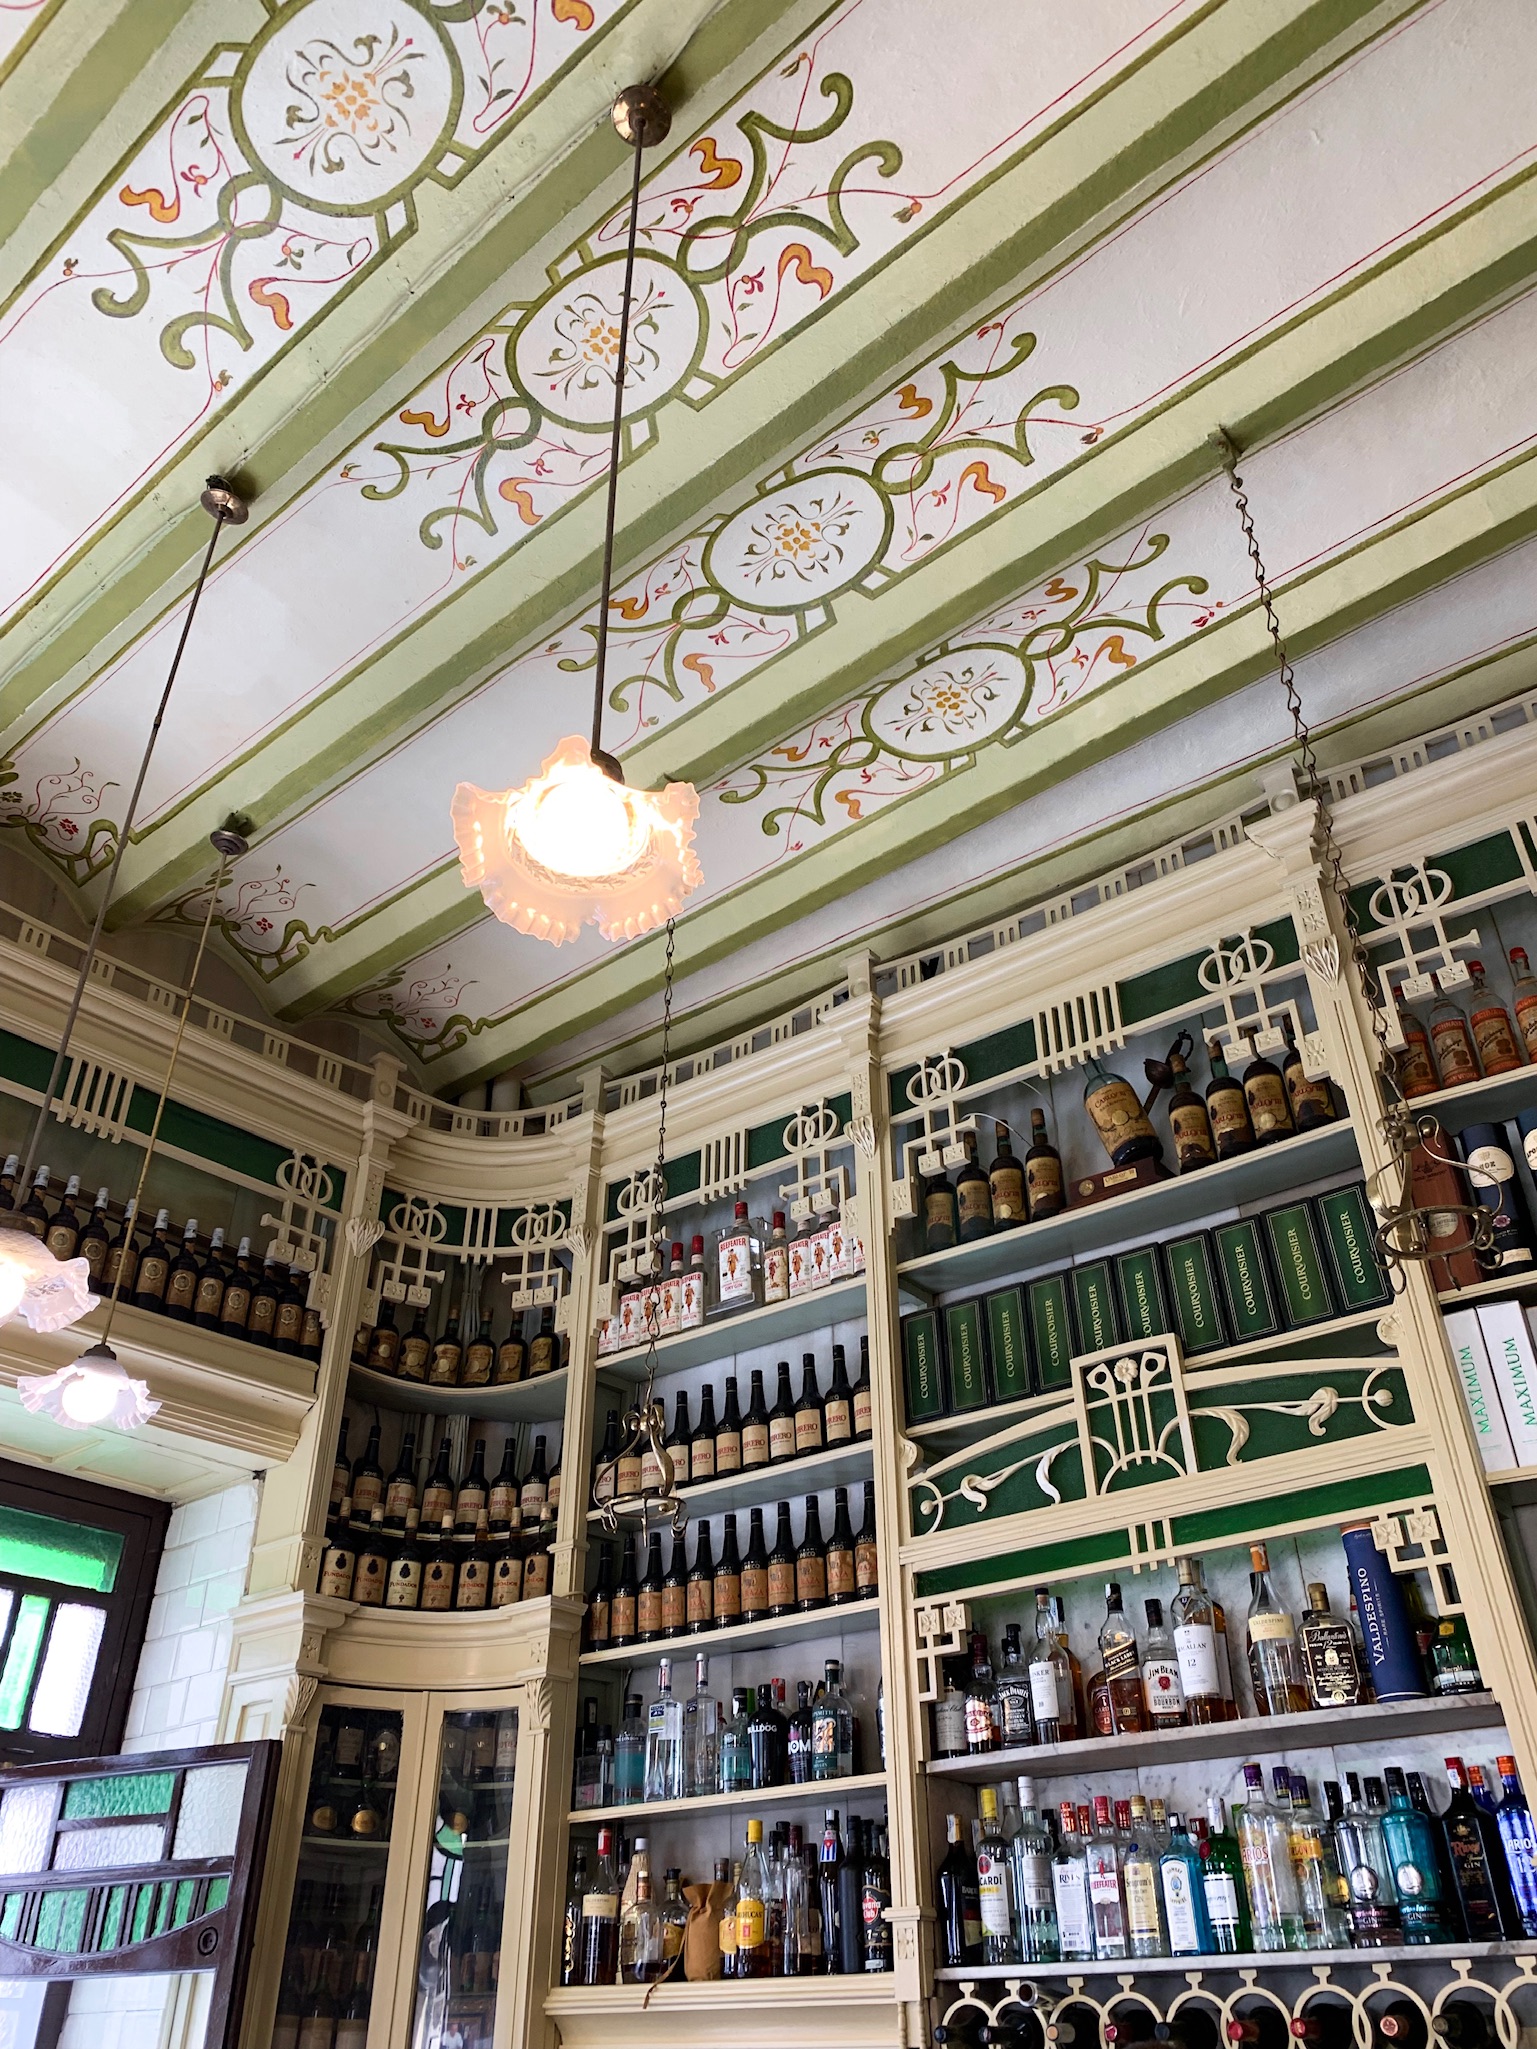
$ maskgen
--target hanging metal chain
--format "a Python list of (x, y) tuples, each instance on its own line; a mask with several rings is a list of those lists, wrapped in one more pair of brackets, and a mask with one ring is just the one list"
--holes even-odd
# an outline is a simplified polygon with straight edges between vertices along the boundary
[(1293, 728), (1293, 736), (1308, 792), (1314, 800), (1321, 828), (1327, 878), (1346, 927), (1350, 957), (1366, 1002), (1377, 1053), (1373, 1076), (1378, 1095), (1378, 1126), (1390, 1155), (1388, 1165), (1369, 1176), (1368, 1193), (1378, 1220), (1376, 1236), (1378, 1254), (1396, 1280), (1402, 1280), (1403, 1263), (1445, 1255), (1446, 1235), (1432, 1232), (1433, 1221), (1455, 1214), (1468, 1218), (1472, 1249), (1485, 1257), (1493, 1252), (1493, 1216), (1483, 1205), (1438, 1205), (1434, 1212), (1414, 1206), (1411, 1155), (1422, 1146), (1436, 1163), (1461, 1169), (1462, 1164), (1437, 1148), (1443, 1135), (1437, 1118), (1427, 1113), (1416, 1115), (1403, 1097), (1390, 1032), (1383, 979), (1370, 961), (1344, 871), (1327, 780), (1321, 775), (1239, 467), (1239, 450), (1225, 429), (1219, 427), (1215, 436), (1244, 537)]

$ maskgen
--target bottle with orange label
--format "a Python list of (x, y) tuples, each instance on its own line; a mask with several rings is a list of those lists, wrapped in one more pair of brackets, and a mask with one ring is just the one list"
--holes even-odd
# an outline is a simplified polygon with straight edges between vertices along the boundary
[(1528, 1060), (1537, 1060), (1537, 976), (1533, 975), (1526, 950), (1518, 947), (1510, 949), (1509, 958), (1513, 980), (1514, 1010), (1519, 1039)]
[(1429, 1036), (1419, 1017), (1407, 1007), (1401, 986), (1394, 988), (1393, 994), (1403, 1046), (1396, 1056), (1398, 1085), (1405, 1099), (1411, 1099), (1436, 1092), (1440, 1085)]
[(1429, 1032), (1441, 1088), (1451, 1088), (1479, 1078), (1479, 1067), (1473, 1040), (1466, 1017), (1458, 1005), (1441, 987), (1439, 979), (1435, 979), (1438, 993), (1429, 1013)]
[(1270, 1060), (1257, 1051), (1255, 1027), (1249, 1026), (1242, 1033), (1249, 1045), (1250, 1061), (1244, 1072), (1242, 1083), (1257, 1146), (1264, 1146), (1295, 1135), (1296, 1127), (1282, 1073)]
[(1514, 1071), (1527, 1063), (1523, 1044), (1504, 1005), (1489, 993), (1484, 986), (1484, 970), (1481, 961), (1473, 960), (1468, 963), (1471, 980), (1470, 1006), (1472, 1035), (1484, 1075), (1490, 1077)]

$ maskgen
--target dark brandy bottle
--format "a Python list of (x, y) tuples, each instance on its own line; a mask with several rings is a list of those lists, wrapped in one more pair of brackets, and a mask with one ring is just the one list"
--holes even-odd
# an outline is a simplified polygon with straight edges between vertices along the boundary
[(1028, 1214), (1025, 1190), (1024, 1168), (1013, 1151), (1008, 1127), (999, 1121), (995, 1126), (995, 1156), (988, 1172), (994, 1229), (1014, 1228), (1025, 1222)]
[(815, 1355), (810, 1352), (803, 1354), (800, 1395), (795, 1407), (793, 1423), (794, 1451), (797, 1456), (810, 1456), (824, 1449), (824, 1412), (818, 1384)]
[(1181, 1174), (1196, 1170), (1216, 1161), (1217, 1150), (1206, 1105), (1191, 1085), (1184, 1057), (1176, 1051), (1171, 1055), (1170, 1066), (1174, 1079), (1169, 1105), (1169, 1116), (1178, 1169)]
[[(755, 1470), (770, 1464), (770, 1418), (765, 1399), (762, 1369), (754, 1368), (751, 1373), (749, 1406), (740, 1428), (740, 1466), (743, 1471)], [(731, 1385), (728, 1381), (728, 1407), (730, 1402)]]
[(1025, 1158), (1025, 1186), (1027, 1211), (1030, 1222), (1040, 1221), (1059, 1214), (1066, 1205), (1061, 1155), (1048, 1138), (1044, 1111), (1038, 1107), (1031, 1110), (1031, 1142)]
[(818, 1499), (814, 1494), (805, 1497), (803, 1537), (795, 1555), (796, 1605), (801, 1612), (809, 1612), (827, 1604), (826, 1552), (821, 1530)]
[(223, 1229), (216, 1227), (211, 1239), (208, 1255), (197, 1274), (193, 1305), (193, 1322), (204, 1330), (217, 1328), (221, 1319), (225, 1292), (230, 1270), (225, 1254)]
[(920, 1177), (919, 1190), (920, 1216), (926, 1252), (932, 1252), (948, 1249), (958, 1241), (958, 1217), (955, 1191), (942, 1169), (935, 1174)]
[(797, 1450), (796, 1433), (796, 1410), (792, 1392), (789, 1361), (780, 1360), (777, 1364), (776, 1403), (769, 1415), (769, 1459), (771, 1464), (781, 1464), (794, 1459)]
[(1218, 1159), (1223, 1160), (1236, 1157), (1254, 1149), (1255, 1139), (1245, 1092), (1241, 1083), (1230, 1075), (1219, 1042), (1211, 1041), (1207, 1048), (1212, 1077), (1206, 1092), (1206, 1103)]
[[(743, 1622), (761, 1619), (770, 1612), (769, 1582), (769, 1562), (765, 1544), (762, 1508), (755, 1507), (750, 1510), (749, 1539), (740, 1577), (740, 1615)], [(791, 1566), (792, 1607), (793, 1603), (793, 1559)]]
[(993, 1234), (994, 1222), (990, 1182), (979, 1166), (976, 1156), (975, 1134), (965, 1132), (960, 1140), (967, 1155), (956, 1173), (955, 1192), (958, 1236), (962, 1242), (973, 1242)]
[(158, 1311), (163, 1309), (171, 1256), (165, 1237), (169, 1224), (169, 1211), (163, 1208), (158, 1211), (150, 1239), (139, 1259), (137, 1281), (133, 1297), (134, 1305), (139, 1308)]
[(1251, 1059), (1243, 1074), (1243, 1088), (1257, 1145), (1265, 1146), (1295, 1135), (1296, 1131), (1283, 1076), (1275, 1064), (1255, 1051), (1256, 1031), (1251, 1027), (1243, 1033), (1249, 1042)]
[(1311, 1079), (1306, 1073), (1289, 1014), (1282, 1025), (1287, 1047), (1282, 1062), (1282, 1074), (1296, 1129), (1303, 1133), (1336, 1120), (1338, 1114), (1330, 1081), (1327, 1075)]
[(777, 1504), (776, 1537), (768, 1555), (768, 1613), (777, 1618), (790, 1614), (796, 1609), (796, 1549), (792, 1538), (790, 1504), (783, 1501)]

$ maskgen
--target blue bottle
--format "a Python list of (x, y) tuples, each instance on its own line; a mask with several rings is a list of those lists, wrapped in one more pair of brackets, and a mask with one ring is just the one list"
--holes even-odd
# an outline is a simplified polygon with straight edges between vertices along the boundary
[(1537, 1936), (1537, 1838), (1534, 1834), (1532, 1817), (1517, 1774), (1515, 1758), (1503, 1754), (1497, 1761), (1504, 1794), (1495, 1812), (1512, 1886), (1525, 1937)]
[(1379, 1702), (1384, 1703), (1426, 1697), (1428, 1691), (1415, 1632), (1401, 1588), (1386, 1554), (1376, 1548), (1371, 1521), (1364, 1520), (1342, 1527), (1340, 1534), (1346, 1557), (1348, 1578), (1363, 1638), (1367, 1673)]
[(1403, 1769), (1389, 1766), (1384, 1773), (1389, 1806), (1380, 1820), (1400, 1899), (1404, 1943), (1411, 1946), (1453, 1941), (1454, 1932), (1443, 1893), (1437, 1839), (1430, 1817), (1416, 1810), (1410, 1801)]
[(1160, 1859), (1159, 1868), (1170, 1955), (1215, 1954), (1216, 1944), (1207, 1910), (1201, 1858), (1178, 1813), (1169, 1815), (1170, 1840)]

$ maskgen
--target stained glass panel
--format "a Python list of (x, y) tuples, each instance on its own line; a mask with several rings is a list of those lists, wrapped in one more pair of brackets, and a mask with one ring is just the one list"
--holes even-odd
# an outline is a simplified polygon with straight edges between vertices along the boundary
[(99, 1816), (128, 1816), (162, 1814), (170, 1807), (175, 1775), (169, 1772), (124, 1774), (72, 1781), (67, 1790), (63, 1812), (65, 1819), (76, 1819)]
[(29, 1727), (40, 1734), (75, 1737), (81, 1729), (107, 1613), (100, 1608), (70, 1603), (57, 1606), (28, 1720)]
[(45, 1893), (40, 1903), (36, 1944), (38, 1948), (69, 1952), (79, 1949), (90, 1895), (87, 1889)]
[(47, 1853), (57, 1805), (58, 1787), (50, 1784), (14, 1785), (0, 1794), (0, 1872), (31, 1873), (46, 1868)]
[(0, 1507), (0, 1571), (24, 1578), (39, 1578), (104, 1593), (113, 1590), (124, 1545), (122, 1534), (67, 1522), (13, 1508)]
[(246, 1765), (238, 1763), (189, 1769), (184, 1776), (182, 1798), (171, 1856), (178, 1859), (229, 1856), (235, 1848), (246, 1779)]
[(162, 1853), (163, 1823), (150, 1822), (68, 1832), (60, 1835), (55, 1845), (54, 1868), (64, 1870), (97, 1870), (159, 1861)]
[(27, 1594), (22, 1599), (3, 1668), (0, 1672), (0, 1729), (17, 1729), (21, 1724), (51, 1604), (46, 1596)]

